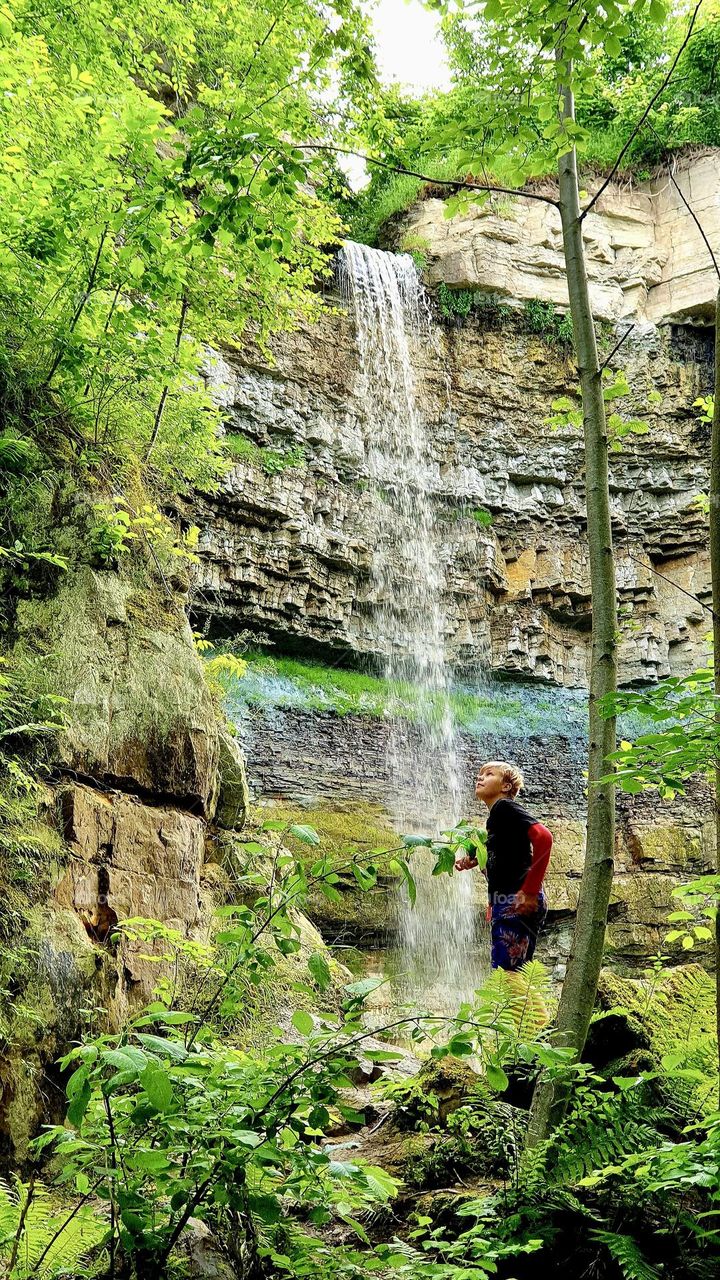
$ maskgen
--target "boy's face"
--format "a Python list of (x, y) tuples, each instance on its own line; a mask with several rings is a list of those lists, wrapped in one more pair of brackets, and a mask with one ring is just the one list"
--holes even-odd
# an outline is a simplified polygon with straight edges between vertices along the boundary
[(503, 779), (503, 771), (496, 765), (489, 763), (481, 767), (476, 777), (475, 784), (475, 797), (488, 805), (492, 805), (494, 801), (507, 794), (507, 784)]

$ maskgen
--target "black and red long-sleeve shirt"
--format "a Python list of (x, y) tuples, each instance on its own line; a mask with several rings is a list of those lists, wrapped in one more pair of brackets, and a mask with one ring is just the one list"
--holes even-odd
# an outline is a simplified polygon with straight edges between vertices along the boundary
[(499, 799), (491, 806), (487, 821), (487, 867), (488, 893), (491, 903), (498, 897), (513, 895), (520, 891), (527, 895), (538, 895), (548, 866), (553, 841), (550, 831), (532, 815), (513, 799)]

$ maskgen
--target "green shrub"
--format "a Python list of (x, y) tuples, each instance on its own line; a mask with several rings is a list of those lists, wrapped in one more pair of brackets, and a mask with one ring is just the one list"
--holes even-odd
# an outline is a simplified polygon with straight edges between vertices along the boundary
[(257, 467), (268, 476), (279, 474), (289, 469), (301, 467), (306, 461), (305, 449), (301, 446), (292, 446), (283, 450), (259, 446), (242, 434), (235, 432), (229, 432), (224, 439), (225, 450), (234, 460), (247, 462)]
[(551, 302), (544, 302), (538, 299), (532, 299), (525, 302), (523, 306), (523, 317), (525, 326), (529, 332), (541, 335), (550, 343), (562, 347), (571, 346), (573, 337), (572, 319), (569, 312), (565, 313), (558, 312)]
[(481, 292), (475, 292), (473, 299), (473, 312), (484, 326), (488, 328), (500, 328), (509, 321), (512, 315), (512, 309), (505, 303), (501, 302), (495, 294), (489, 294)]
[(440, 313), (444, 319), (449, 320), (467, 317), (472, 308), (474, 295), (471, 290), (461, 289), (453, 289), (443, 282), (438, 285), (437, 296)]

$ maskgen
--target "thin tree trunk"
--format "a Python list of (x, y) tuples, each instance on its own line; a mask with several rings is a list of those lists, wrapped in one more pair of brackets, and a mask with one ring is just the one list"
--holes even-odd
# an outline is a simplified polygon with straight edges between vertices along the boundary
[[(108, 230), (107, 222), (103, 229), (85, 287), (70, 321), (68, 332), (72, 333), (77, 325), (93, 290)], [(64, 349), (62, 343), (42, 384), (44, 389), (49, 386), (64, 356)]]
[[(709, 530), (713, 620), (713, 635), (714, 689), (716, 697), (720, 696), (720, 289), (716, 300), (715, 335), (714, 405), (711, 433), (710, 477), (709, 494)], [(715, 919), (716, 979), (716, 1012), (718, 1035), (718, 1049), (720, 1054), (720, 910)], [(715, 769), (715, 804), (717, 848), (716, 853), (716, 868), (720, 874), (720, 763)], [(720, 704), (716, 704), (716, 716), (720, 721)]]
[[(555, 1044), (583, 1050), (594, 1005), (601, 966), (614, 865), (615, 797), (613, 784), (598, 781), (607, 773), (607, 756), (615, 749), (615, 720), (602, 715), (601, 700), (615, 691), (617, 682), (617, 614), (608, 477), (608, 446), (605, 408), (583, 247), (575, 149), (559, 158), (560, 209), (574, 343), (582, 394), (585, 452), (587, 531), (589, 552), (592, 606), (592, 642), (589, 690), (589, 738), (587, 846), (571, 952), (559, 1004)], [(568, 1092), (541, 1078), (533, 1099), (528, 1140), (530, 1146), (546, 1139), (563, 1116)], [(574, 119), (573, 94), (564, 90), (564, 117)]]
[[(152, 431), (145, 456), (145, 462), (147, 462), (158, 438), (169, 390), (169, 383), (166, 383), (163, 388), (156, 412)], [(180, 314), (175, 342), (175, 357), (177, 357), (184, 330), (185, 322), (189, 306), (188, 296), (183, 294)]]

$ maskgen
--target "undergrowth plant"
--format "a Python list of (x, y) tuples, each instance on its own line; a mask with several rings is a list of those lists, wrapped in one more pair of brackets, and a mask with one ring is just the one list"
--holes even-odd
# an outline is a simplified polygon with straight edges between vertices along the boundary
[(62, 1274), (66, 1276), (98, 1274), (95, 1267), (91, 1265), (90, 1256), (107, 1235), (107, 1221), (101, 1205), (82, 1202), (77, 1198), (72, 1219), (68, 1219), (68, 1203), (33, 1177), (27, 1184), (17, 1177), (13, 1182), (0, 1179), (0, 1254), (7, 1266), (5, 1273), (14, 1280), (49, 1280)]
[[(381, 1042), (400, 1031), (431, 1046), (432, 1055), (476, 1058), (492, 1091), (508, 1085), (503, 1062), (522, 1040), (529, 1061), (537, 1049), (550, 1064), (565, 1069), (570, 1055), (542, 1044), (532, 1033), (519, 1030), (515, 1014), (496, 986), (461, 1008), (453, 1020), (401, 1012), (380, 1029), (367, 1030), (363, 1020), (363, 1002), (379, 981), (365, 978), (346, 986), (339, 1009), (328, 997), (332, 977), (325, 954), (317, 950), (307, 957), (306, 979), (295, 986), (313, 996), (314, 1010), (296, 1008), (289, 1027), (274, 1029), (261, 1052), (249, 1053), (232, 1045), (233, 1018), (241, 1012), (247, 980), (258, 985), (271, 981), (278, 956), (300, 955), (303, 935), (297, 913), (314, 888), (332, 898), (341, 873), (350, 871), (362, 891), (375, 885), (381, 866), (403, 879), (413, 900), (412, 852), (420, 843), (435, 850), (437, 874), (450, 870), (459, 851), (473, 849), (483, 860), (484, 836), (466, 823), (440, 837), (405, 837), (393, 848), (352, 853), (343, 868), (320, 851), (320, 836), (307, 824), (267, 820), (260, 841), (245, 841), (246, 866), (236, 873), (245, 901), (219, 909), (222, 925), (212, 944), (192, 942), (157, 922), (129, 921), (124, 926), (136, 940), (146, 939), (164, 970), (156, 1000), (118, 1034), (96, 1036), (68, 1052), (60, 1065), (71, 1074), (67, 1084), (68, 1108), (66, 1126), (49, 1128), (36, 1142), (37, 1154), (52, 1149), (58, 1161), (57, 1185), (77, 1194), (81, 1205), (104, 1203), (109, 1225), (103, 1242), (114, 1267), (123, 1257), (136, 1275), (163, 1274), (191, 1216), (203, 1218), (220, 1230), (230, 1247), (259, 1269), (278, 1259), (284, 1219), (297, 1226), (343, 1221), (368, 1248), (369, 1236), (360, 1218), (395, 1195), (396, 1183), (379, 1168), (330, 1154), (320, 1140), (330, 1121), (330, 1107), (356, 1126), (364, 1119), (342, 1095), (360, 1056), (382, 1064), (398, 1061), (402, 1052)], [(196, 967), (198, 978), (184, 1008), (178, 998), (189, 990), (173, 978), (173, 957)], [(284, 841), (292, 836), (318, 855), (311, 864), (289, 852)], [(478, 1270), (492, 1270), (493, 1249), (478, 1252)], [(383, 1258), (369, 1250), (371, 1268)]]
[(245, 461), (257, 467), (267, 476), (281, 474), (285, 471), (302, 467), (307, 459), (304, 446), (297, 445), (282, 449), (259, 446), (239, 432), (228, 432), (224, 438), (225, 449), (231, 458), (238, 461)]

